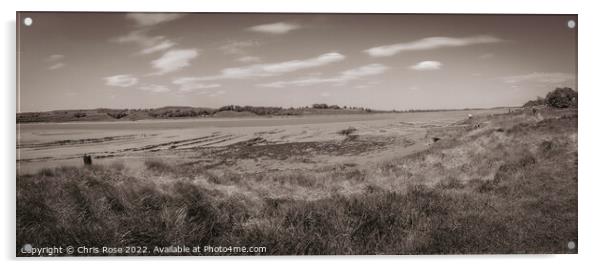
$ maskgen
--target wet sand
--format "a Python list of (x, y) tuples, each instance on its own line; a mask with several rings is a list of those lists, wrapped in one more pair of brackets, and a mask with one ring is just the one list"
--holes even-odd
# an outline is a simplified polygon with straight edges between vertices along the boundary
[[(211, 118), (172, 120), (149, 120), (130, 122), (86, 122), (17, 124), (17, 169), (19, 174), (33, 173), (40, 169), (66, 165), (82, 165), (82, 154), (91, 154), (96, 164), (108, 164), (118, 162), (134, 168), (141, 165), (145, 160), (154, 158), (173, 163), (201, 163), (209, 167), (226, 166), (244, 172), (255, 172), (272, 170), (315, 168), (323, 165), (335, 163), (349, 163), (353, 165), (361, 165), (394, 155), (399, 156), (424, 149), (429, 142), (425, 134), (429, 128), (446, 126), (466, 118), (469, 113), (474, 115), (500, 113), (506, 110), (488, 110), (406, 113), (380, 113), (360, 115), (329, 115), (294, 117), (270, 117), (217, 119)], [(356, 129), (352, 137), (340, 134), (339, 131), (351, 127)]]

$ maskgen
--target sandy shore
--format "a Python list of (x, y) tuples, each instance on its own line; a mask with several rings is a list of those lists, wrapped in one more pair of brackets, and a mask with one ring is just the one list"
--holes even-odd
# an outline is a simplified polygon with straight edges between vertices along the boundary
[[(479, 110), (420, 113), (389, 113), (365, 115), (330, 115), (299, 117), (175, 120), (124, 122), (99, 122), (20, 124), (18, 128), (17, 158), (18, 172), (22, 174), (33, 173), (42, 168), (70, 165), (82, 165), (81, 156), (85, 154), (93, 155), (95, 163), (108, 164), (118, 162), (135, 168), (148, 159), (160, 159), (171, 163), (202, 162), (209, 166), (224, 165), (233, 166), (243, 172), (264, 171), (276, 169), (314, 168), (322, 164), (345, 163), (359, 165), (391, 156), (423, 150), (427, 143), (426, 132), (429, 128), (446, 126), (464, 118), (469, 112), (473, 115), (499, 113), (503, 110)], [(244, 145), (252, 145), (254, 150), (263, 153), (246, 156)], [(347, 128), (354, 128), (353, 140), (338, 132)]]

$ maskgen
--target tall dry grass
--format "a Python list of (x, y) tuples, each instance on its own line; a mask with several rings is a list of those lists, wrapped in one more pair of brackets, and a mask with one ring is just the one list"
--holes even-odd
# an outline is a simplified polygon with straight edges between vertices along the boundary
[(94, 166), (81, 168), (67, 167), (43, 170), (34, 175), (17, 176), (17, 249), (24, 245), (146, 246), (197, 245), (265, 246), (269, 254), (281, 255), (304, 254), (419, 254), (466, 253), (576, 253), (566, 247), (569, 241), (577, 242), (577, 112), (573, 110), (549, 110), (538, 116), (520, 112), (472, 119), (482, 126), (475, 129), (470, 122), (448, 130), (434, 130), (428, 135), (442, 138), (427, 150), (410, 156), (394, 159), (366, 168), (341, 166), (325, 171), (296, 171), (243, 175), (230, 171), (219, 174), (196, 167), (178, 167), (155, 160), (147, 162), (144, 176), (135, 176), (123, 166)]

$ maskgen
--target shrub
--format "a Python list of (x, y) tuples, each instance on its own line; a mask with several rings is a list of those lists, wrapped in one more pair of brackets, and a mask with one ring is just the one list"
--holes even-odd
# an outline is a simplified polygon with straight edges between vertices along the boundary
[(349, 136), (357, 131), (357, 129), (353, 127), (348, 127), (348, 128), (338, 131), (338, 134), (345, 135), (345, 136)]
[(545, 105), (545, 99), (541, 97), (537, 97), (537, 99), (535, 100), (531, 100), (524, 104), (523, 107), (529, 107), (540, 106)]
[(127, 116), (128, 114), (126, 110), (123, 111), (113, 112), (106, 113), (111, 117), (116, 119), (120, 119)]
[(545, 104), (550, 107), (557, 108), (567, 108), (571, 107), (575, 108), (578, 104), (577, 92), (570, 88), (557, 88), (553, 91), (547, 94), (545, 100)]

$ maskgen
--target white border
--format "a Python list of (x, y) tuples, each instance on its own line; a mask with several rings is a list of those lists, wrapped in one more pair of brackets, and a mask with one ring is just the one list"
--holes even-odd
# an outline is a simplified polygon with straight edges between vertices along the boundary
[[(600, 105), (602, 101), (599, 69), (601, 44), (600, 40), (601, 10), (597, 8), (596, 1), (563, 0), (533, 1), (517, 1), (501, 0), (479, 1), (421, 0), (411, 1), (375, 0), (363, 1), (341, 0), (280, 0), (231, 0), (207, 1), (179, 0), (150, 1), (100, 0), (76, 0), (32, 1), (27, 0), (16, 2), (3, 1), (1, 10), (2, 18), (2, 62), (0, 75), (4, 84), (1, 99), (3, 103), (1, 142), (2, 152), (0, 165), (4, 175), (2, 179), (3, 188), (1, 224), (2, 240), (0, 255), (5, 268), (39, 267), (50, 268), (81, 268), (80, 261), (90, 261), (85, 266), (93, 268), (105, 268), (118, 262), (124, 265), (158, 268), (194, 267), (209, 268), (249, 267), (272, 268), (305, 268), (319, 266), (341, 268), (385, 268), (402, 266), (406, 268), (515, 268), (529, 267), (538, 268), (576, 268), (599, 264), (601, 219), (599, 211), (602, 181), (599, 164), (602, 160), (599, 156), (600, 148)], [(170, 258), (129, 258), (25, 259), (15, 259), (15, 204), (15, 99), (15, 14), (16, 10), (23, 11), (169, 11), (192, 12), (303, 12), (446, 13), (529, 13), (544, 14), (549, 13), (578, 14), (579, 44), (579, 92), (580, 96), (579, 147), (579, 255), (532, 255), (456, 256), (344, 257), (235, 257), (228, 258), (212, 257)]]

